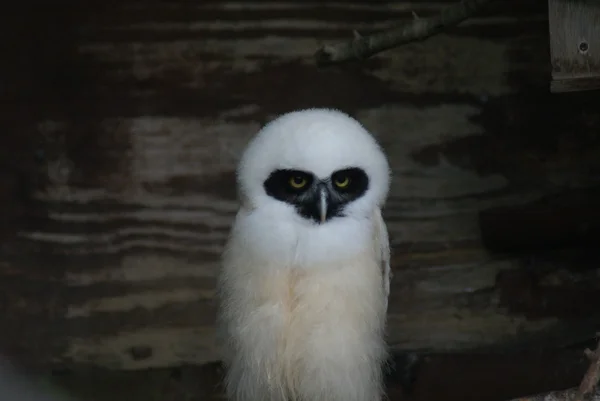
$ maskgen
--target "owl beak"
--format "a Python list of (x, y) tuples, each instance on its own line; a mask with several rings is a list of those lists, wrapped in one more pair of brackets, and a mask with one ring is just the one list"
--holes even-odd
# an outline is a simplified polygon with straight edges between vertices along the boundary
[(328, 193), (327, 189), (323, 186), (320, 188), (319, 195), (319, 215), (321, 223), (325, 222), (327, 218), (328, 202)]

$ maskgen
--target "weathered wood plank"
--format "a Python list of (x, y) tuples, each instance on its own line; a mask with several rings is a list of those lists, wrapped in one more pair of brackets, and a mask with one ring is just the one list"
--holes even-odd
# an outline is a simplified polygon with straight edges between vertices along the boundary
[(600, 9), (596, 1), (576, 0), (549, 0), (549, 17), (552, 67), (553, 65), (551, 89), (554, 92), (564, 92), (580, 90), (592, 90), (600, 88)]
[[(507, 279), (499, 273), (526, 269), (527, 256), (493, 255), (483, 245), (478, 215), (483, 209), (529, 203), (560, 190), (597, 185), (598, 130), (597, 103), (591, 98), (548, 98), (545, 70), (547, 43), (546, 11), (537, 1), (499, 2), (484, 15), (435, 38), (387, 52), (364, 64), (318, 71), (311, 58), (320, 41), (343, 37), (353, 29), (363, 29), (366, 12), (378, 28), (412, 13), (412, 2), (329, 2), (324, 5), (295, 2), (126, 2), (112, 5), (96, 3), (73, 6), (67, 15), (53, 9), (38, 25), (74, 35), (50, 34), (45, 52), (31, 52), (36, 71), (24, 71), (20, 79), (30, 74), (37, 87), (24, 97), (15, 89), (3, 93), (13, 131), (30, 139), (18, 147), (36, 161), (25, 168), (31, 209), (17, 220), (15, 233), (3, 243), (0, 261), (0, 325), (7, 328), (2, 344), (38, 363), (90, 363), (128, 370), (215, 360), (213, 291), (219, 256), (237, 207), (233, 170), (244, 145), (262, 124), (282, 112), (302, 107), (325, 106), (340, 108), (353, 114), (377, 135), (390, 157), (395, 179), (385, 212), (394, 252), (394, 276), (390, 309), (390, 342), (398, 349), (452, 349), (523, 346), (537, 340), (546, 345), (561, 345), (593, 334), (600, 318), (579, 302), (572, 307), (589, 315), (567, 324), (559, 311), (552, 310), (533, 320), (517, 301), (529, 294), (528, 280)], [(573, 256), (554, 266), (548, 263), (533, 283), (543, 283), (556, 269), (583, 264)], [(9, 158), (19, 139), (1, 138), (0, 155)], [(421, 2), (416, 9), (421, 14), (433, 13), (448, 2)], [(515, 296), (506, 283), (525, 284)]]
[[(600, 187), (583, 191), (572, 191), (540, 200), (531, 204), (515, 206), (492, 208), (481, 212), (479, 217), (482, 239), (488, 249), (501, 252), (530, 251), (534, 249), (546, 249), (550, 247), (586, 247), (592, 249), (596, 249), (600, 232), (600, 212), (597, 207), (600, 202)], [(517, 227), (514, 223), (515, 219), (521, 223)]]

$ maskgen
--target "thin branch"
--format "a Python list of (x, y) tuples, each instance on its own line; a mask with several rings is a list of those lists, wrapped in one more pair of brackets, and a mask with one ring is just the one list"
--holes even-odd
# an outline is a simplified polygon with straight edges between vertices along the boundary
[(549, 393), (530, 396), (511, 400), (512, 401), (596, 401), (600, 401), (600, 390), (598, 387), (598, 382), (600, 378), (600, 341), (594, 351), (586, 349), (585, 354), (590, 361), (590, 365), (578, 388), (573, 388), (561, 391), (554, 391)]
[(423, 40), (441, 32), (446, 28), (457, 25), (474, 14), (485, 4), (493, 0), (462, 0), (458, 4), (447, 7), (437, 17), (427, 18), (420, 18), (414, 11), (412, 22), (391, 30), (378, 33), (368, 36), (362, 36), (355, 31), (354, 38), (349, 41), (321, 47), (315, 54), (317, 65), (322, 66), (354, 60), (363, 60), (377, 53), (411, 42)]

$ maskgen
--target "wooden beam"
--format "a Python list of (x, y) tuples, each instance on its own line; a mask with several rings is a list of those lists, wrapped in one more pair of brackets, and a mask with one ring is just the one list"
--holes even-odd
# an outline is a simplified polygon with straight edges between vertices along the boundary
[(571, 79), (567, 78), (555, 79), (551, 81), (550, 88), (551, 92), (557, 93), (564, 92), (570, 92), (587, 91), (596, 90), (600, 89), (600, 78), (595, 77), (591, 78), (583, 77), (585, 78), (573, 78)]
[(552, 81), (550, 88), (552, 92), (564, 92), (600, 89), (600, 8), (596, 0), (548, 0), (549, 12), (550, 45), (552, 64)]

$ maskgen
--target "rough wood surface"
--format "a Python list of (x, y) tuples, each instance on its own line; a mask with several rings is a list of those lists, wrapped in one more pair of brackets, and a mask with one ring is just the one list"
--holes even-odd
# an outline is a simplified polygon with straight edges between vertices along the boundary
[(389, 155), (395, 178), (385, 214), (391, 234), (394, 276), (390, 303), (389, 340), (397, 350), (509, 349), (532, 345), (559, 346), (590, 337), (597, 329), (600, 315), (593, 301), (598, 294), (597, 255), (570, 254), (496, 255), (483, 246), (478, 215), (484, 209), (532, 202), (556, 192), (598, 184), (598, 99), (588, 95), (554, 98), (547, 91), (547, 9), (539, 1), (493, 2), (485, 13), (427, 41), (407, 45), (357, 65), (318, 70), (311, 56), (323, 41), (344, 39), (350, 31), (385, 28), (398, 19), (437, 14), (449, 1), (397, 2), (363, 1), (311, 2), (129, 1), (65, 3), (65, 7), (39, 5), (33, 14), (28, 3), (2, 17), (3, 37), (19, 37), (18, 41), (3, 44), (7, 62), (0, 67), (9, 79), (2, 94), (4, 134), (0, 139), (1, 174), (7, 178), (0, 192), (5, 208), (1, 210), (0, 317), (2, 347), (33, 363), (77, 363), (129, 369), (209, 362), (215, 359), (213, 294), (219, 256), (237, 206), (233, 178), (235, 162), (247, 141), (269, 118), (291, 109), (314, 106), (338, 107), (354, 115), (377, 135)]
[(487, 209), (480, 212), (479, 217), (482, 239), (487, 249), (502, 252), (530, 251), (536, 249), (575, 247), (596, 249), (600, 232), (600, 211), (597, 206), (600, 202), (600, 188), (581, 190), (569, 190), (562, 194), (555, 194), (531, 203), (513, 206), (504, 206)]
[(549, 0), (549, 19), (552, 67), (553, 65), (551, 88), (552, 92), (563, 92), (600, 89), (600, 8), (595, 0)]

